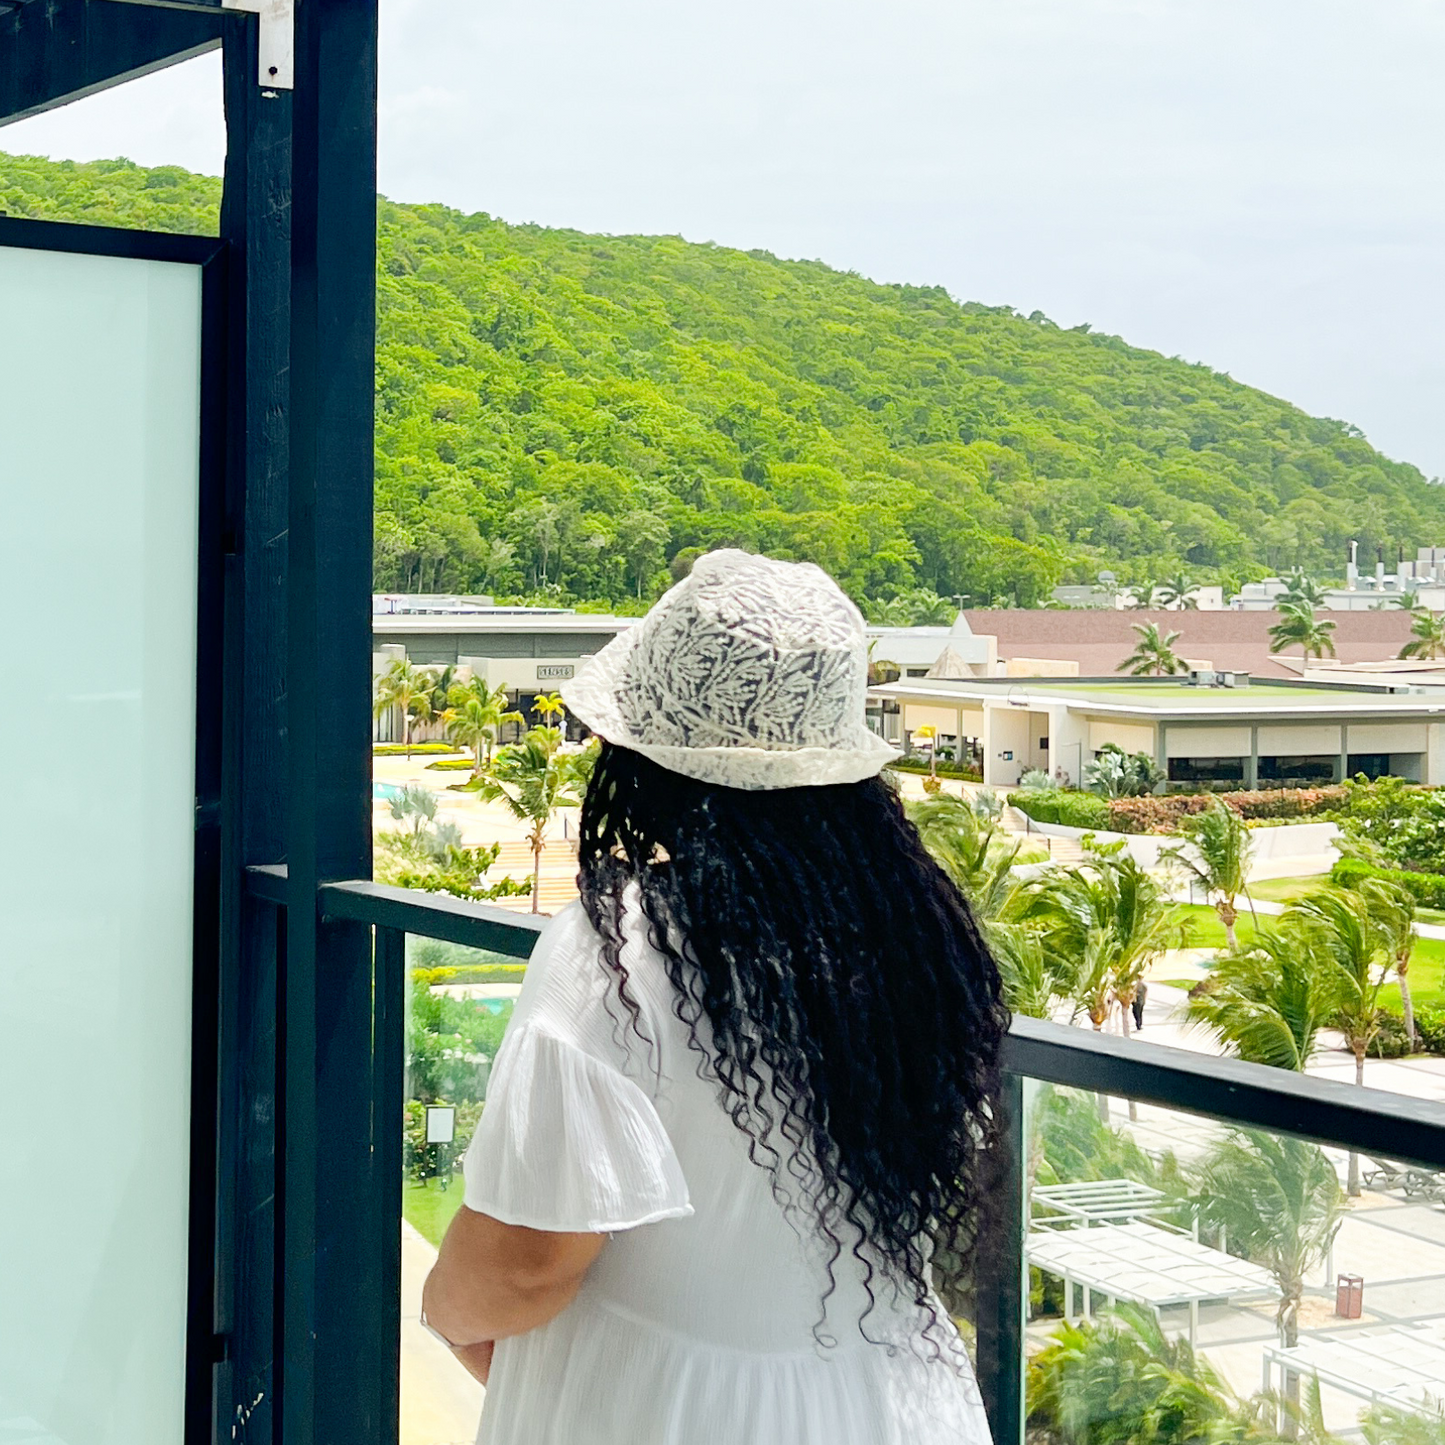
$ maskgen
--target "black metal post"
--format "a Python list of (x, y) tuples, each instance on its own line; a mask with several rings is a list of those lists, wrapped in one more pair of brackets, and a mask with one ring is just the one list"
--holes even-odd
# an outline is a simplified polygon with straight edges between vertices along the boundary
[[(375, 931), (376, 1030), (373, 1107), (373, 1127), (375, 1171), (372, 1199), (379, 1246), (375, 1269), (358, 1283), (358, 1308), (375, 1314), (384, 1337), (385, 1354), (377, 1359), (376, 1402), (378, 1418), (399, 1423), (402, 1160), (406, 1042), (407, 981), (405, 952), (407, 936), (398, 929), (378, 927)], [(394, 1440), (397, 1423), (393, 1423), (390, 1438)]]
[(1024, 1252), (1025, 1215), (1024, 1178), (1026, 1147), (1023, 1078), (1010, 1072), (1004, 1078), (1000, 1103), (1007, 1147), (990, 1205), (987, 1233), (978, 1252), (976, 1292), (977, 1373), (994, 1445), (1022, 1445), (1024, 1420), (1023, 1377), (1023, 1344), (1027, 1297)]
[(290, 93), (262, 93), (257, 83), (257, 19), (230, 11), (224, 42), (224, 96), (228, 140), (220, 229), (230, 251), (227, 530), (226, 733), (223, 800), (221, 1070), (217, 1160), (221, 1193), (217, 1221), (216, 1329), (227, 1343), (214, 1380), (214, 1438), (235, 1445), (272, 1440), (278, 1162), (276, 1142), (278, 922), (275, 911), (246, 898), (244, 868), (286, 856), (286, 639), (287, 453), (290, 256)]
[(384, 1268), (373, 1212), (356, 1204), (373, 1197), (373, 974), (370, 932), (357, 922), (321, 922), (316, 893), (322, 881), (371, 875), (370, 700), (375, 248), (376, 0), (297, 0), (292, 150), (288, 671), (289, 675), (288, 952), (281, 984), (279, 1354), (286, 1368), (279, 1390), (280, 1445), (378, 1445), (395, 1439), (398, 1422), (367, 1374), (397, 1347), (392, 1320), (357, 1308), (357, 1284)]

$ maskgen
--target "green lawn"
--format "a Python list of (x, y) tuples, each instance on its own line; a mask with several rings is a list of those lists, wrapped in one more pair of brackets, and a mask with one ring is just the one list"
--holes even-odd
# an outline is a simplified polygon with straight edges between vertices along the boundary
[(452, 1218), (463, 1202), (463, 1181), (459, 1170), (447, 1189), (442, 1191), (435, 1178), (422, 1185), (409, 1180), (403, 1183), (403, 1214), (405, 1219), (434, 1246), (438, 1246)]
[[(1445, 940), (1422, 938), (1416, 942), (1410, 968), (1412, 994), (1417, 1007), (1445, 1007)], [(1190, 923), (1188, 947), (1221, 949), (1225, 946), (1224, 931), (1214, 908), (1203, 905), (1177, 905), (1174, 911), (1176, 921)], [(1254, 935), (1254, 921), (1246, 909), (1241, 909), (1236, 931), (1241, 942), (1248, 942)], [(1399, 986), (1392, 983), (1381, 994), (1382, 999), (1393, 1011), (1399, 1008)], [(1276, 916), (1260, 914), (1261, 928), (1270, 928)], [(1273, 880), (1280, 883), (1303, 880)]]
[(1264, 880), (1251, 884), (1249, 891), (1255, 899), (1284, 903), (1290, 903), (1328, 884), (1329, 874), (1321, 874), (1301, 877), (1288, 877)]

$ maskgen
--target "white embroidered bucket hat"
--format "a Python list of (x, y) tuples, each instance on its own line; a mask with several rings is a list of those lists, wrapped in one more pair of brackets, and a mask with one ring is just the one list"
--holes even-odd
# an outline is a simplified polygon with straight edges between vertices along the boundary
[(832, 579), (814, 564), (782, 562), (730, 549), (701, 555), (686, 578), (668, 591), (641, 620), (588, 660), (561, 692), (569, 711), (605, 740), (640, 753), (671, 771), (703, 781), (752, 791), (853, 782), (875, 775), (898, 753), (865, 725), (867, 646), (862, 615)]

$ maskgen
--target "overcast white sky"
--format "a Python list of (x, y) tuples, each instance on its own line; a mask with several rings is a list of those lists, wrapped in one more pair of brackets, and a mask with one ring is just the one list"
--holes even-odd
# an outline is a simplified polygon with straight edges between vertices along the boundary
[[(882, 280), (942, 284), (955, 296), (1045, 313), (1213, 366), (1319, 413), (1354, 421), (1385, 453), (1445, 475), (1445, 4), (1440, 0), (803, 0), (382, 0), (380, 188), (394, 199), (436, 201), (516, 220), (611, 232), (662, 232), (820, 260)], [(222, 161), (218, 59), (212, 57), (0, 131), (0, 149), (85, 159), (117, 155), (217, 172)]]

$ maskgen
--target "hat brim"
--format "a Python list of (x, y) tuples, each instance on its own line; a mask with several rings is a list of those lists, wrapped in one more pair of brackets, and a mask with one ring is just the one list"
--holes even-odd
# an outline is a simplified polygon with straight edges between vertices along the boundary
[(570, 712), (595, 733), (611, 743), (634, 750), (666, 769), (697, 780), (752, 791), (856, 782), (875, 776), (901, 753), (861, 723), (846, 745), (777, 749), (737, 746), (687, 748), (650, 744), (635, 735), (622, 714), (616, 698), (640, 629), (633, 625), (584, 662), (575, 678), (561, 686), (561, 695)]

